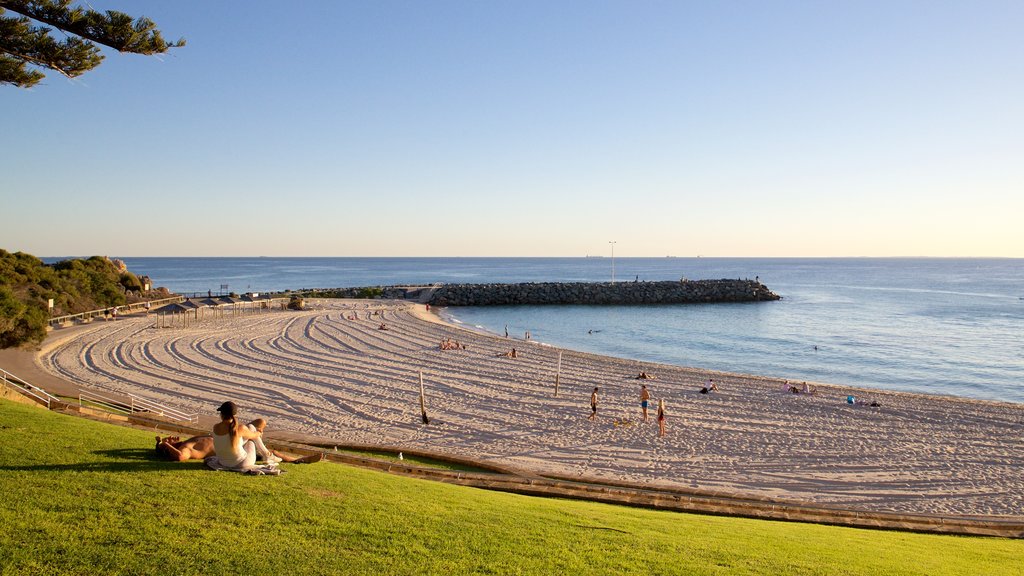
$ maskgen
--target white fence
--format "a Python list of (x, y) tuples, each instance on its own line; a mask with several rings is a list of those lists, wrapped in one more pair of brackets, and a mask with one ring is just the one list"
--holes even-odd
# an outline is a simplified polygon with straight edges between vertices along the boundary
[[(80, 391), (78, 398), (80, 407), (88, 405), (128, 415), (141, 414), (157, 415), (166, 418), (191, 425), (198, 425), (198, 415), (194, 413), (190, 414), (132, 394), (127, 394), (127, 400), (118, 400), (94, 391)], [(0, 375), (3, 385), (30, 398), (49, 409), (53, 409), (63, 401), (41, 388), (1, 368)]]
[(171, 408), (159, 403), (136, 396), (128, 393), (128, 400), (119, 400), (91, 391), (81, 391), (78, 397), (80, 407), (88, 405), (101, 407), (110, 411), (131, 415), (138, 414), (152, 414), (193, 425), (198, 423), (198, 415), (194, 413), (190, 414)]
[(9, 387), (35, 400), (49, 409), (52, 403), (60, 400), (44, 390), (5, 370), (0, 368), (4, 385)]
[[(68, 315), (54, 317), (49, 320), (49, 326), (58, 326), (76, 321), (81, 322), (89, 321), (97, 317), (104, 317), (109, 314), (111, 307), (102, 309), (84, 312)], [(166, 304), (180, 302), (185, 299), (180, 296), (129, 304), (117, 306), (118, 312), (122, 314), (128, 314), (145, 310), (148, 310), (147, 306), (152, 307), (158, 307)]]

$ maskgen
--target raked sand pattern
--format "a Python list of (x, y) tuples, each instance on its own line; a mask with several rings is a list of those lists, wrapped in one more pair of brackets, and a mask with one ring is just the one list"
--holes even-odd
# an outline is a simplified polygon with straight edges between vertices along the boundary
[[(819, 385), (815, 395), (785, 393), (779, 380), (636, 362), (563, 350), (558, 397), (553, 396), (558, 348), (473, 332), (436, 321), (420, 307), (406, 302), (313, 301), (313, 309), (301, 312), (279, 311), (208, 319), (187, 328), (155, 328), (153, 318), (132, 317), (100, 323), (67, 336), (52, 334), (39, 362), (54, 374), (107, 391), (135, 393), (193, 413), (210, 414), (224, 399), (239, 402), (243, 417), (265, 416), (273, 428), (341, 442), (378, 444), (458, 455), (542, 474), (737, 493), (832, 504), (847, 508), (947, 515), (1024, 515), (1024, 405), (967, 400)], [(650, 422), (641, 422), (638, 371), (653, 373)], [(420, 422), (418, 372), (424, 375), (430, 425)], [(655, 417), (658, 398), (667, 404), (667, 436), (659, 439)], [(588, 422), (590, 391), (601, 388), (598, 419)], [(847, 394), (881, 402), (881, 408), (845, 404)], [(709, 376), (718, 382), (722, 390), (705, 396), (698, 392)], [(468, 346), (465, 350), (440, 350), (439, 342), (450, 337)], [(515, 346), (518, 359), (500, 356)]]

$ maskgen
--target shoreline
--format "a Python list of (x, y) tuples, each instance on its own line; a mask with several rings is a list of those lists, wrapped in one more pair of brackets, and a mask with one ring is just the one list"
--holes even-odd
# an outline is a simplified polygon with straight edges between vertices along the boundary
[[(203, 324), (198, 328), (157, 330), (144, 318), (128, 318), (51, 337), (39, 355), (40, 365), (60, 377), (82, 381), (111, 392), (129, 391), (200, 412), (231, 396), (247, 411), (269, 417), (274, 431), (427, 449), (563, 477), (734, 492), (772, 498), (797, 499), (864, 510), (933, 514), (1008, 517), (1021, 515), (1024, 485), (1018, 474), (1024, 462), (1024, 404), (818, 384), (815, 396), (783, 393), (779, 379), (643, 362), (644, 369), (658, 375), (646, 385), (669, 403), (669, 435), (659, 441), (652, 423), (640, 423), (635, 361), (503, 338), (445, 322), (436, 312), (404, 302), (343, 301), (318, 303), (322, 309), (298, 313), (275, 312)], [(427, 405), (433, 422), (429, 427), (418, 423), (416, 372), (423, 369), (428, 388)], [(597, 422), (586, 421), (590, 384), (606, 390)], [(849, 393), (880, 399), (881, 408), (845, 404), (839, 400)], [(564, 359), (560, 396), (553, 396), (554, 358), (561, 351)], [(467, 350), (439, 351), (438, 342), (449, 335), (467, 344)], [(696, 391), (708, 377), (721, 381), (722, 391), (703, 396)], [(495, 356), (512, 345), (523, 348), (517, 361)], [(390, 330), (377, 331), (376, 309)], [(354, 312), (361, 320), (343, 319)]]
[[(881, 393), (889, 393), (928, 399), (949, 399), (968, 402), (988, 403), (1024, 407), (1024, 402), (986, 398), (960, 396), (950, 393), (931, 393), (909, 390), (902, 390), (890, 388), (881, 388), (852, 384), (839, 384), (808, 379), (787, 378), (779, 376), (754, 374), (679, 364), (655, 360), (639, 360), (610, 353), (594, 352), (576, 349), (554, 343), (536, 340), (527, 341), (520, 337), (509, 336), (509, 340), (526, 344), (540, 346), (558, 350), (572, 350), (575, 354), (591, 356), (595, 358), (612, 358), (634, 362), (640, 365), (681, 369), (733, 378), (758, 379), (775, 383), (790, 382), (801, 386), (804, 382), (818, 389), (826, 388), (859, 391), (858, 397)], [(473, 325), (458, 319), (444, 307), (437, 311), (433, 308), (428, 313), (433, 319), (424, 316), (423, 320), (434, 321), (477, 334), (504, 339), (503, 335), (482, 326)]]
[[(643, 281), (757, 277), (786, 299), (774, 304), (751, 306), (669, 306), (664, 313), (646, 306), (629, 310), (610, 308), (609, 315), (586, 306), (563, 312), (523, 309), (518, 334), (533, 328), (534, 337), (567, 347), (611, 355), (735, 372), (884, 389), (892, 389), (1024, 403), (1024, 369), (1014, 345), (1024, 309), (1018, 306), (1022, 277), (1020, 266), (981, 259), (773, 258), (623, 258), (619, 281), (633, 281), (637, 272)], [(203, 259), (142, 259), (129, 268), (165, 280), (178, 291), (205, 291), (231, 280), (236, 291), (250, 286), (258, 292), (312, 288), (331, 290), (348, 286), (434, 285), (440, 283), (488, 283), (601, 282), (609, 280), (609, 263), (579, 258), (382, 258), (334, 258), (310, 260), (240, 258), (230, 263)], [(480, 308), (458, 314), (498, 332), (521, 311), (487, 313)], [(587, 336), (589, 328), (602, 328), (606, 334)], [(259, 269), (261, 278), (237, 280)], [(615, 320), (602, 325), (604, 316)]]
[[(806, 339), (804, 347), (795, 347), (792, 340), (781, 342), (777, 354), (765, 356), (766, 350), (777, 344), (772, 342), (749, 354), (744, 354), (743, 341), (735, 341), (735, 334), (731, 333), (706, 346), (689, 346), (688, 342), (699, 342), (702, 335), (689, 332), (681, 335), (685, 340), (676, 347), (669, 337), (679, 326), (659, 325), (657, 318), (650, 318), (640, 336), (653, 338), (650, 344), (630, 345), (629, 340), (631, 333), (610, 327), (616, 341), (609, 340), (609, 326), (560, 314), (548, 315), (539, 307), (527, 307), (523, 317), (517, 317), (515, 309), (506, 308), (497, 314), (482, 307), (467, 307), (469, 319), (459, 316), (458, 307), (448, 313), (461, 325), (500, 336), (501, 323), (516, 318), (518, 326), (509, 329), (522, 338), (522, 330), (526, 328), (542, 333), (546, 344), (588, 352), (596, 355), (635, 359), (639, 362), (662, 364), (736, 375), (757, 375), (772, 379), (824, 384), (861, 389), (867, 393), (893, 391), (924, 395), (1019, 404), (1024, 405), (1024, 390), (1017, 380), (1003, 381), (1020, 364), (1009, 360), (994, 365), (1000, 374), (998, 378), (972, 377), (965, 370), (977, 368), (977, 361), (946, 371), (941, 364), (957, 363), (957, 357), (931, 356), (940, 359), (932, 363), (920, 364), (899, 356), (899, 350), (886, 351), (885, 346), (897, 346), (891, 342), (879, 345), (871, 351), (877, 354), (893, 354), (896, 359), (889, 365), (883, 355), (876, 358), (874, 364), (865, 358), (853, 358), (835, 345), (819, 342), (822, 351), (814, 349), (813, 339)], [(593, 337), (586, 334), (589, 327), (596, 329)], [(605, 333), (598, 336), (598, 328)]]

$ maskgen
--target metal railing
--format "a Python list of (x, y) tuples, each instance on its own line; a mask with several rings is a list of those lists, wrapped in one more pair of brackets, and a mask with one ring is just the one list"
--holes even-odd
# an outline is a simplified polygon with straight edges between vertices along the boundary
[(3, 384), (22, 394), (31, 398), (50, 409), (51, 407), (51, 402), (59, 402), (58, 398), (48, 393), (44, 390), (5, 370), (0, 367), (0, 373), (2, 376)]
[(127, 400), (119, 400), (94, 392), (87, 392), (83, 391), (78, 394), (79, 408), (87, 404), (98, 406), (110, 411), (131, 415), (142, 413), (152, 414), (191, 424), (198, 424), (198, 414), (190, 414), (174, 409), (153, 401), (130, 394), (127, 395)]
[[(102, 309), (55, 317), (49, 319), (50, 326), (56, 326), (77, 320), (82, 321), (86, 321), (98, 317), (106, 316), (113, 307), (108, 307)], [(184, 299), (181, 295), (167, 298), (116, 306), (119, 312), (128, 314), (144, 310), (148, 310), (146, 306), (155, 307), (170, 303), (180, 302)]]

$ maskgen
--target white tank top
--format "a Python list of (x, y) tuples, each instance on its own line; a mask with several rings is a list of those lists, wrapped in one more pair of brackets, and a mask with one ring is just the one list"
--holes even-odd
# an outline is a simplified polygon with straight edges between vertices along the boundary
[(242, 447), (243, 443), (243, 439), (241, 435), (234, 436), (233, 443), (230, 434), (219, 435), (214, 432), (213, 437), (215, 452), (219, 460), (224, 466), (232, 468), (239, 467), (245, 463), (247, 455), (246, 451)]

